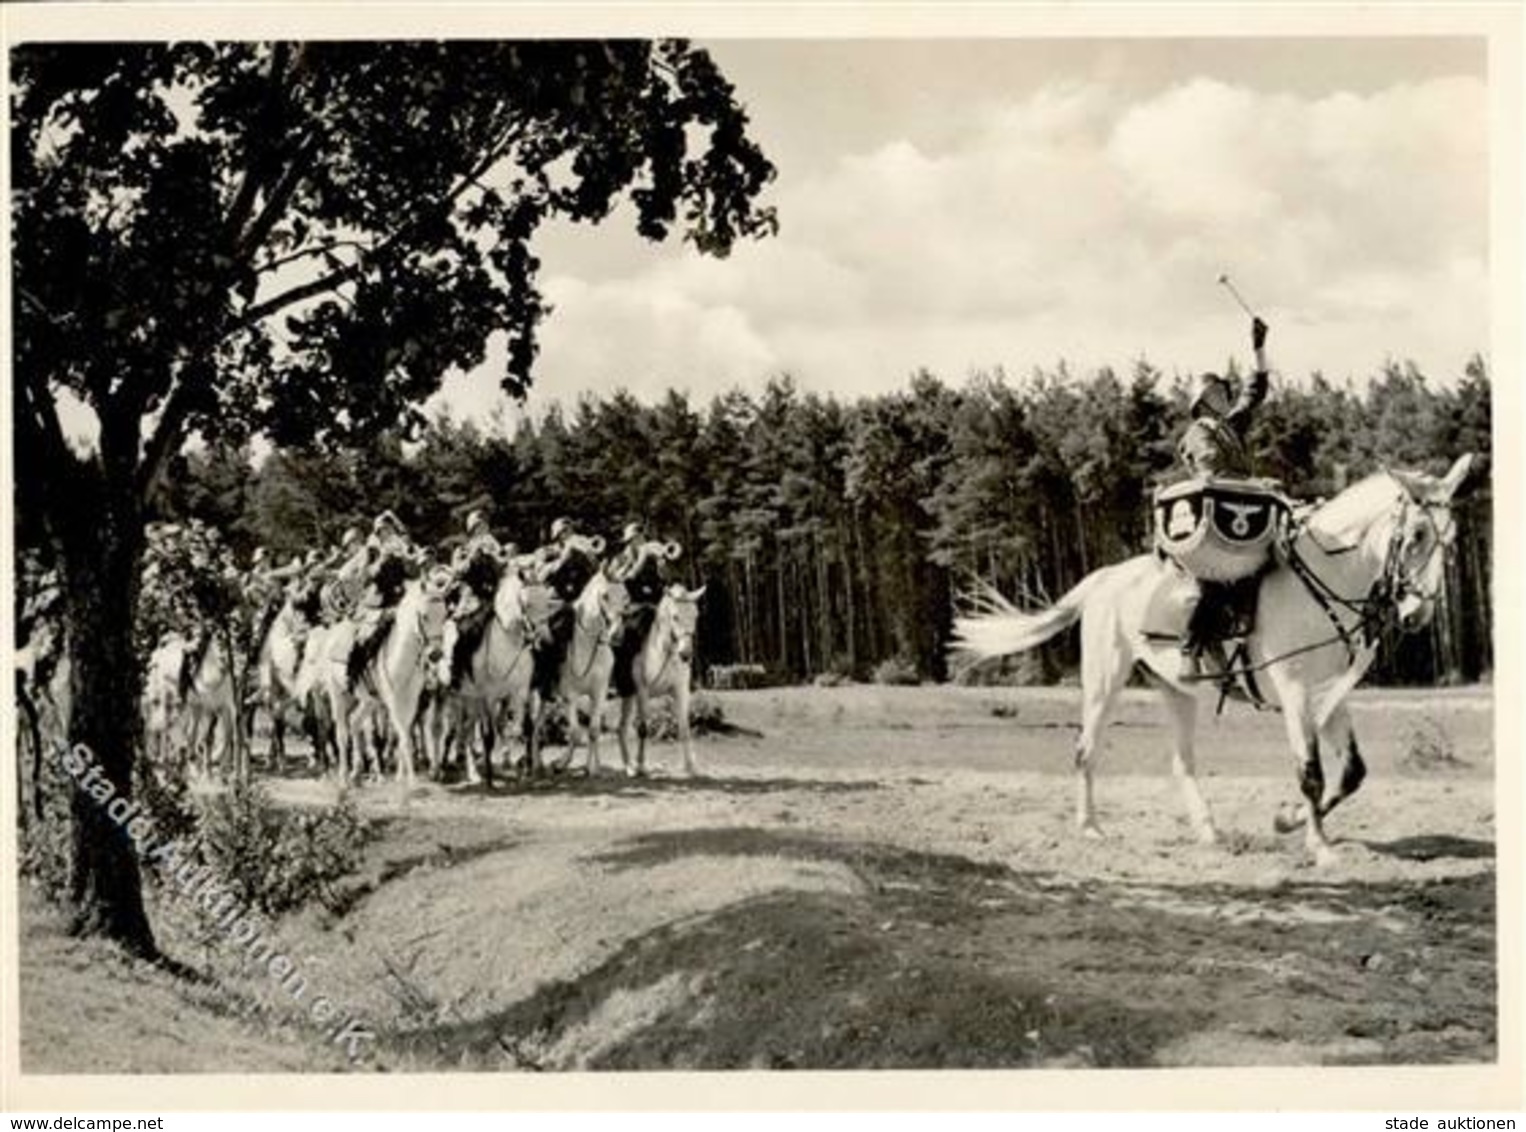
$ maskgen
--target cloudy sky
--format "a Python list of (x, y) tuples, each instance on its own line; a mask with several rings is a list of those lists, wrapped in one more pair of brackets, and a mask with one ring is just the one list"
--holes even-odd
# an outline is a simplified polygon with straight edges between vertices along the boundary
[[(1247, 355), (1247, 320), (1215, 280), (1225, 271), (1272, 325), (1272, 363), (1282, 374), (1366, 378), (1389, 357), (1412, 358), (1443, 380), (1488, 346), (1488, 109), (1486, 51), (1481, 39), (1243, 39), (1239, 40), (724, 41), (707, 44), (749, 109), (755, 135), (780, 170), (769, 196), (782, 221), (778, 238), (738, 248), (728, 260), (706, 260), (680, 244), (646, 244), (620, 216), (597, 228), (561, 228), (542, 237), (543, 284), (556, 309), (545, 328), (533, 404), (623, 386), (647, 399), (675, 386), (698, 398), (788, 372), (805, 388), (851, 395), (895, 389), (923, 365), (953, 382), (998, 364), (1014, 375), (1056, 364), (1127, 367), (1142, 356), (1169, 372), (1222, 367), (1230, 354)], [(453, 378), (442, 398), (454, 413), (483, 414), (498, 401), (490, 371)]]

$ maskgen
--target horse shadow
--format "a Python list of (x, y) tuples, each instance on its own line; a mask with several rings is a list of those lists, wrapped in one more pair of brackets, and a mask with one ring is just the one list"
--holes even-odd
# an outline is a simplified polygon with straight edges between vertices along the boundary
[(1387, 841), (1361, 841), (1355, 842), (1375, 854), (1413, 861), (1494, 859), (1496, 855), (1496, 846), (1493, 841), (1443, 834), (1410, 836)]

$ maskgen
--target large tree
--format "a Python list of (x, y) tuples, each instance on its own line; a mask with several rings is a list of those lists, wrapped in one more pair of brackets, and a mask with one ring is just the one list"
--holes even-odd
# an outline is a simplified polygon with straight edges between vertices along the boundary
[[(543, 303), (531, 237), (553, 217), (597, 223), (626, 201), (640, 235), (657, 240), (677, 229), (703, 253), (724, 254), (737, 239), (771, 233), (775, 217), (756, 201), (774, 171), (752, 139), (734, 91), (706, 54), (684, 42), (51, 44), (19, 46), (11, 56), (18, 503), (40, 515), (63, 572), (73, 672), (72, 742), (89, 746), (116, 790), (131, 793), (140, 683), (131, 638), (145, 523), (167, 464), (192, 437), (233, 445), (256, 433), (283, 445), (359, 437), (407, 421), (450, 368), (480, 365), (493, 334), (504, 338), (503, 387), (517, 393), (530, 384)], [(80, 929), (103, 932), (144, 953), (154, 950), (131, 845), (82, 793), (74, 801), (74, 893)], [(99, 433), (83, 438), (59, 416), (62, 402), (92, 410)]]

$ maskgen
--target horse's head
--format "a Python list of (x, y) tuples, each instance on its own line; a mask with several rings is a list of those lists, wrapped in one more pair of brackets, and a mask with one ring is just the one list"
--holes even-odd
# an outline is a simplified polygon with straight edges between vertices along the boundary
[(523, 584), (517, 602), (517, 607), (524, 621), (530, 641), (543, 644), (550, 636), (549, 621), (558, 604), (550, 587), (541, 583)]
[(698, 603), (705, 590), (704, 585), (690, 592), (677, 583), (669, 587), (658, 607), (655, 631), (665, 636), (665, 643), (672, 648), (675, 658), (686, 665), (692, 661), (698, 618)]
[(607, 628), (611, 628), (619, 622), (629, 604), (629, 593), (624, 585), (612, 584), (607, 576), (601, 571), (595, 573), (586, 584), (578, 600), (579, 620), (586, 622), (594, 616), (600, 617)]
[(1446, 558), (1455, 541), (1456, 527), (1451, 508), (1456, 493), (1482, 463), (1475, 455), (1467, 454), (1457, 459), (1446, 474), (1440, 478), (1421, 472), (1391, 471), (1387, 474), (1403, 489), (1388, 543), (1384, 578), (1389, 588), (1399, 626), (1406, 632), (1414, 632), (1428, 625), (1434, 613), (1436, 601), (1445, 583)]
[(435, 566), (430, 568), (419, 578), (410, 582), (399, 605), (399, 620), (417, 632), (424, 646), (426, 662), (431, 665), (437, 663), (443, 654), (444, 629), (448, 618), (446, 595), (453, 581), (450, 571), (443, 567)]

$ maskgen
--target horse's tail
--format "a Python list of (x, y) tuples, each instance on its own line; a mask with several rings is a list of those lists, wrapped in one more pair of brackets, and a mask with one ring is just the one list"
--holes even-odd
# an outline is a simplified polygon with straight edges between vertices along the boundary
[(1058, 635), (1080, 618), (1086, 599), (1106, 572), (1098, 569), (1087, 576), (1049, 608), (1039, 612), (1024, 612), (986, 583), (980, 583), (974, 592), (963, 596), (962, 602), (971, 612), (954, 620), (951, 657), (955, 671), (961, 673), (982, 662), (1030, 650)]

